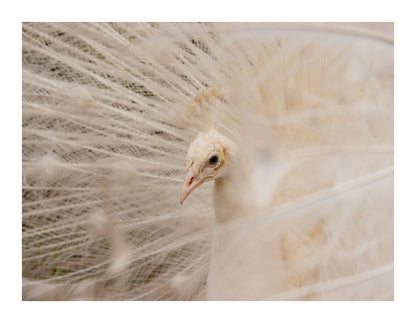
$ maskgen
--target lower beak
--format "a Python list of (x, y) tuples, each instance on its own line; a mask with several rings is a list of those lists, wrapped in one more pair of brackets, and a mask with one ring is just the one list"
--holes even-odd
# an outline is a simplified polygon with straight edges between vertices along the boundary
[(183, 187), (180, 196), (180, 204), (183, 204), (184, 201), (191, 192), (201, 185), (203, 181), (198, 178), (193, 172), (189, 170), (186, 175)]

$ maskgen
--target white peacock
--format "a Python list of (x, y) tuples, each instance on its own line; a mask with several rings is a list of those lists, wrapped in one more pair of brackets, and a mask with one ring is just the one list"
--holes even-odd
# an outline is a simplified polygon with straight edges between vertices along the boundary
[(391, 25), (278, 24), (68, 23), (23, 23), (23, 299), (174, 300), (372, 300), (393, 298), (393, 48), (389, 33)]

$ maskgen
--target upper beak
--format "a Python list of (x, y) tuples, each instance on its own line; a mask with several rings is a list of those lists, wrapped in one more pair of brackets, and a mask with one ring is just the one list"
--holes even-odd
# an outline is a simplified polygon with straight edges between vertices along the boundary
[(183, 204), (184, 201), (191, 192), (195, 189), (202, 184), (203, 181), (199, 178), (190, 170), (189, 170), (186, 175), (183, 187), (180, 196), (180, 204)]

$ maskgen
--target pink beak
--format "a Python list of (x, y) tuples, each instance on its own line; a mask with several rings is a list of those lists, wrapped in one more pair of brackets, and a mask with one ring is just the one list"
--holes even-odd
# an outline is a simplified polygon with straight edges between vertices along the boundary
[(191, 170), (189, 170), (186, 175), (183, 187), (180, 196), (180, 204), (182, 204), (190, 193), (202, 184), (203, 181), (198, 178)]

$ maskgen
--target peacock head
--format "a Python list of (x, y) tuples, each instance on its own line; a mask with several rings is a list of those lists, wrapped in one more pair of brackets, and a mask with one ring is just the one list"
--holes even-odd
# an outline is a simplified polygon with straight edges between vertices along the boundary
[(227, 172), (230, 161), (232, 157), (231, 151), (233, 150), (234, 146), (230, 140), (213, 129), (211, 131), (204, 133), (200, 133), (190, 145), (188, 150), (186, 164), (187, 171), (183, 187), (180, 196), (180, 203), (182, 204), (189, 194), (205, 182), (219, 178), (225, 175)]

